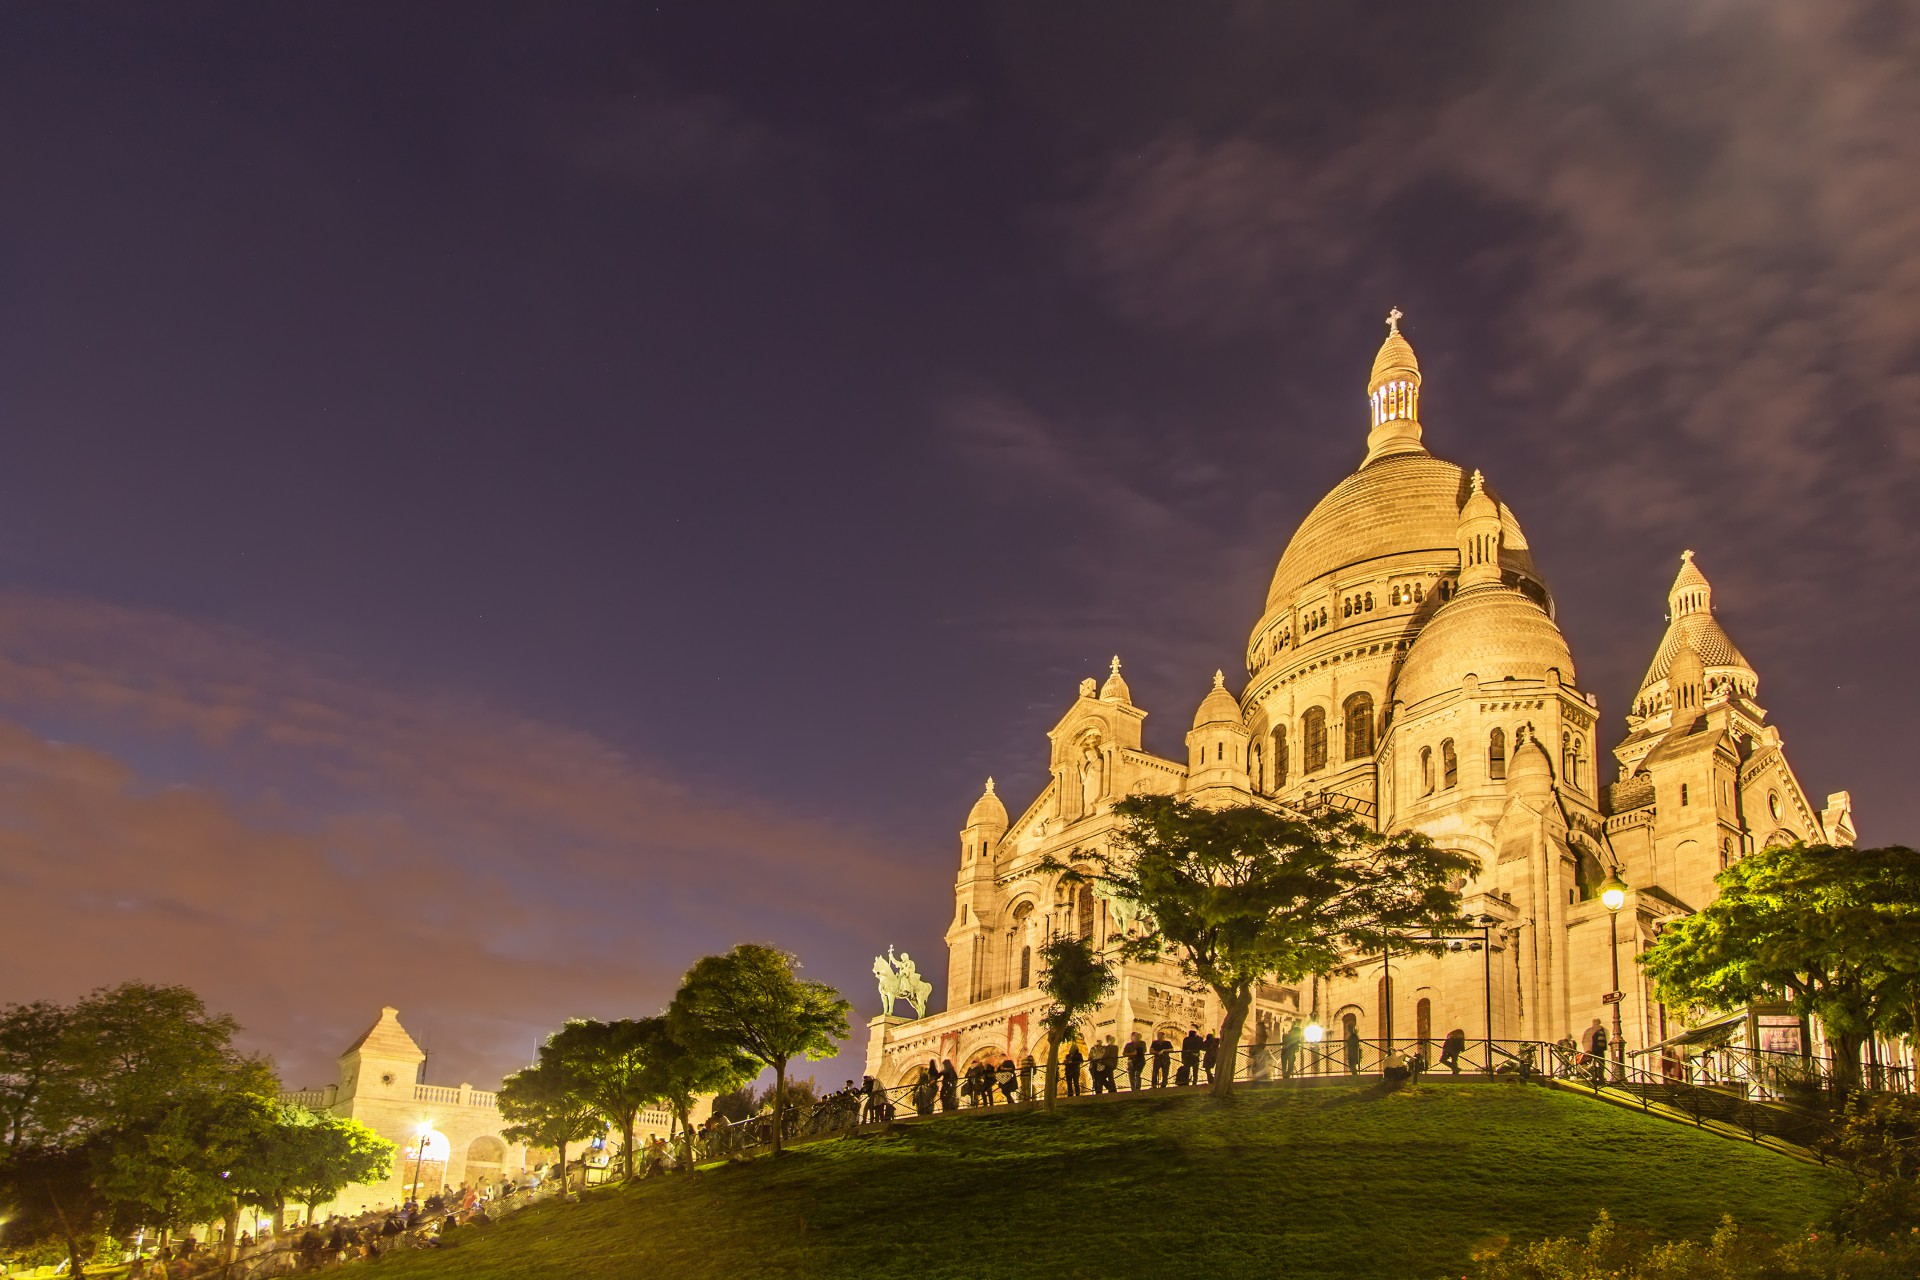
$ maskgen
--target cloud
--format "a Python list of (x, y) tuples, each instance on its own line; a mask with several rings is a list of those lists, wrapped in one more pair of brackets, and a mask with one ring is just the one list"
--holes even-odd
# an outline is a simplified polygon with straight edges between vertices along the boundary
[[(1304, 136), (1275, 127), (1221, 133), (1183, 125), (1113, 156), (1061, 218), (1079, 266), (1123, 316), (1144, 327), (1210, 341), (1264, 329), (1306, 302), (1336, 296), (1398, 300), (1421, 290), (1476, 289), (1505, 320), (1483, 337), (1502, 371), (1484, 389), (1510, 448), (1560, 479), (1553, 497), (1606, 533), (1682, 546), (1720, 538), (1754, 552), (1726, 569), (1736, 594), (1813, 599), (1838, 560), (1864, 575), (1891, 573), (1920, 551), (1920, 527), (1909, 516), (1920, 493), (1920, 443), (1908, 407), (1919, 394), (1920, 180), (1909, 160), (1909, 122), (1920, 117), (1920, 22), (1888, 6), (1864, 3), (1625, 6), (1607, 18), (1635, 38), (1582, 42), (1577, 31), (1498, 47), (1451, 91), (1418, 105), (1388, 94), (1375, 111)], [(1762, 625), (1788, 634), (1832, 625), (1809, 610), (1781, 610)]]
[(82, 600), (12, 595), (0, 606), (0, 874), (9, 908), (10, 940), (0, 972), (10, 996), (63, 996), (130, 978), (187, 983), (239, 1019), (296, 1082), (330, 1079), (332, 1057), (384, 1002), (433, 1037), (437, 1077), (488, 1083), (524, 1060), (539, 1035), (575, 1013), (634, 1014), (658, 1010), (693, 957), (750, 936), (795, 946), (807, 935), (857, 933), (882, 905), (890, 862), (870, 835), (673, 777), (592, 736), (468, 700), (403, 695), (252, 638), (179, 619)]
[(799, 134), (775, 128), (727, 98), (711, 94), (681, 94), (655, 89), (644, 89), (579, 102), (559, 126), (560, 151), (582, 172), (636, 191), (686, 197), (744, 222), (782, 224), (803, 213), (809, 219), (819, 217), (824, 199), (824, 154), (820, 146)]

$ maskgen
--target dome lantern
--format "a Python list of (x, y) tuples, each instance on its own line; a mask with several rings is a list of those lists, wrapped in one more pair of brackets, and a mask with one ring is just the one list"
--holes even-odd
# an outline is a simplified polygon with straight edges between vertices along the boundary
[(1116, 654), (1111, 661), (1110, 674), (1099, 690), (1101, 701), (1114, 702), (1131, 705), (1130, 690), (1120, 673), (1121, 665), (1120, 658)]
[(1371, 427), (1368, 439), (1368, 451), (1362, 466), (1388, 455), (1411, 452), (1424, 452), (1418, 406), (1421, 376), (1414, 352), (1398, 327), (1402, 314), (1396, 306), (1386, 317), (1390, 331), (1375, 357), (1368, 387)]
[(1500, 554), (1502, 539), (1501, 519), (1498, 505), (1486, 494), (1482, 473), (1477, 470), (1472, 473), (1469, 496), (1461, 511), (1458, 532), (1460, 556), (1459, 588), (1463, 589), (1501, 584)]

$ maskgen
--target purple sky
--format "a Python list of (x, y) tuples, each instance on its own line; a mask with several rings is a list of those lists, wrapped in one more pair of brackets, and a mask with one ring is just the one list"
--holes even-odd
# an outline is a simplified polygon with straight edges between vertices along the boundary
[(1522, 519), (1611, 738), (1660, 632), (1680, 549), (1694, 547), (1810, 793), (1850, 788), (1864, 841), (1912, 842), (1920, 809), (1900, 726), (1920, 714), (1911, 661), (1920, 399), (1920, 18), (1876, 0), (1462, 4), (464, 4), (49, 4), (0, 7), (0, 898), (0, 999), (63, 998), (123, 978), (192, 983), (305, 1084), (388, 1002), (431, 1045), (435, 1079), (491, 1084), (565, 1016), (656, 1012), (694, 957), (748, 938), (788, 946), (872, 1016), (871, 956), (905, 946), (943, 990), (957, 827), (990, 772), (1016, 813), (1043, 782), (1046, 728), (1117, 650), (1156, 749), (1172, 754), (1216, 666), (1239, 684), (1244, 643), (1290, 530), (1363, 453), (1366, 373), (1393, 304), (1423, 362), (1429, 447), (1488, 474)]

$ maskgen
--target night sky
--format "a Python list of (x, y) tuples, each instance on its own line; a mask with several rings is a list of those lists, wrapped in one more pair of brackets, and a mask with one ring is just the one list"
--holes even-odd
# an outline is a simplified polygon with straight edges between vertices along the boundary
[(858, 1074), (875, 952), (905, 946), (943, 992), (958, 827), (989, 773), (1017, 815), (1045, 781), (1046, 729), (1117, 651), (1156, 750), (1173, 755), (1216, 666), (1242, 685), (1245, 641), (1292, 528), (1364, 453), (1367, 371), (1394, 305), (1423, 364), (1426, 444), (1487, 474), (1521, 519), (1611, 743), (1656, 642), (1680, 550), (1693, 547), (1811, 797), (1849, 788), (1864, 843), (1920, 841), (1911, 745), (1920, 525), (1920, 14), (1893, 0), (1299, 4), (461, 3), (10, 4), (0, 19), (0, 999), (61, 998), (127, 978), (192, 984), (305, 1085), (388, 1003), (430, 1047), (435, 1081), (491, 1085), (566, 1016), (655, 1013), (694, 957), (748, 939), (782, 944), (855, 999), (855, 1042), (822, 1078)]

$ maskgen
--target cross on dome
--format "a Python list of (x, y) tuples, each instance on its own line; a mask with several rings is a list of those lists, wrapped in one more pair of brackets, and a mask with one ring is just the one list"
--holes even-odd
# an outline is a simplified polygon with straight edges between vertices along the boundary
[(1403, 313), (1398, 307), (1393, 307), (1389, 312), (1386, 320), (1391, 334), (1399, 334), (1398, 323), (1403, 317)]

